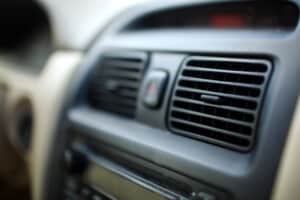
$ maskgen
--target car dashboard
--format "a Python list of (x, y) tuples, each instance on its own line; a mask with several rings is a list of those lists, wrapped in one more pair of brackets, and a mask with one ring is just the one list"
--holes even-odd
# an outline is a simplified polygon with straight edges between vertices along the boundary
[[(69, 41), (61, 46), (70, 45), (70, 49), (52, 48), (43, 40), (44, 51), (37, 51), (48, 58), (44, 65), (40, 62), (33, 66), (45, 66), (39, 70), (25, 73), (20, 69), (0, 67), (0, 80), (7, 97), (5, 107), (7, 116), (12, 122), (9, 137), (29, 165), (33, 199), (62, 199), (149, 200), (250, 200), (282, 199), (280, 191), (280, 177), (284, 175), (284, 160), (289, 144), (297, 134), (297, 110), (300, 87), (299, 80), (300, 69), (298, 52), (300, 43), (299, 18), (299, 1), (198, 1), (194, 0), (176, 1), (166, 1), (145, 2), (128, 8), (107, 24), (83, 49), (77, 48), (81, 40)], [(24, 131), (24, 120), (32, 122), (31, 134), (14, 128), (19, 126)], [(294, 163), (294, 168), (300, 164)]]

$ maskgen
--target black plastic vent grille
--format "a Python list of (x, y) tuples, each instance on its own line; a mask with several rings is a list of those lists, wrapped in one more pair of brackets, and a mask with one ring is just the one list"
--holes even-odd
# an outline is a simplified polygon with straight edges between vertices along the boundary
[(233, 149), (244, 151), (248, 151), (253, 146), (256, 130), (258, 115), (271, 70), (271, 64), (267, 61), (262, 60), (234, 59), (203, 57), (190, 57), (185, 62), (176, 81), (171, 102), (168, 119), (169, 128), (174, 132)]
[(91, 106), (97, 109), (103, 110), (118, 114), (132, 118), (135, 118), (137, 100), (140, 83), (144, 73), (147, 59), (147, 54), (142, 52), (113, 52), (109, 53), (105, 53), (101, 58), (100, 62), (93, 72), (91, 81), (88, 90), (88, 100)]

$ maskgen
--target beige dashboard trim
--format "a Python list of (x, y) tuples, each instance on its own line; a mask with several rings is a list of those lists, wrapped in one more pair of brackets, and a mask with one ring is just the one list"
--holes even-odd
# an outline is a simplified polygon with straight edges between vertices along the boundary
[(57, 126), (59, 116), (63, 109), (63, 103), (66, 97), (66, 92), (71, 79), (82, 57), (79, 52), (57, 52), (52, 55), (49, 60), (42, 75), (37, 82), (35, 87), (34, 94), (35, 116), (37, 120), (34, 129), (34, 135), (33, 142), (31, 167), (33, 195), (33, 199), (37, 200), (41, 199), (41, 195), (44, 172), (47, 157), (50, 150), (49, 150), (55, 137), (55, 129)]
[(6, 115), (10, 116), (15, 104), (25, 97), (31, 102), (34, 112), (34, 124), (32, 138), (31, 148), (26, 155), (26, 160), (28, 161), (31, 180), (32, 196), (34, 200), (38, 200), (41, 199), (44, 174), (45, 174), (46, 160), (49, 156), (50, 148), (56, 135), (54, 130), (57, 126), (59, 117), (63, 109), (64, 103), (67, 95), (66, 91), (70, 83), (75, 71), (78, 67), (82, 57), (82, 53), (75, 51), (62, 51), (60, 52), (56, 52), (51, 55), (41, 74), (35, 75), (29, 73), (25, 73), (20, 69), (9, 67), (8, 63), (4, 63), (0, 59), (0, 77), (1, 83), (6, 85), (8, 89), (7, 97), (10, 104), (6, 105), (7, 109)]
[(300, 200), (300, 176), (299, 172), (300, 166), (300, 97), (299, 97), (296, 110), (293, 119), (292, 125), (288, 134), (288, 138), (281, 163), (278, 176), (277, 178), (273, 195), (273, 200)]

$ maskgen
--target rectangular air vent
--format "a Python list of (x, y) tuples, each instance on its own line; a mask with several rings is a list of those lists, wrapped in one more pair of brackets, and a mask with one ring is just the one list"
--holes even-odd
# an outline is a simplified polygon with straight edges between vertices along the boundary
[(109, 53), (105, 53), (100, 59), (100, 61), (93, 72), (90, 84), (88, 90), (88, 100), (91, 106), (97, 109), (103, 110), (129, 117), (134, 118), (135, 116), (137, 100), (140, 84), (145, 70), (147, 54), (142, 52), (111, 52)]
[(170, 129), (174, 132), (233, 149), (244, 151), (249, 150), (252, 146), (254, 141), (259, 110), (262, 104), (262, 100), (271, 70), (270, 62), (262, 60), (233, 59), (202, 57), (190, 57), (184, 63), (178, 76), (171, 101), (168, 119)]

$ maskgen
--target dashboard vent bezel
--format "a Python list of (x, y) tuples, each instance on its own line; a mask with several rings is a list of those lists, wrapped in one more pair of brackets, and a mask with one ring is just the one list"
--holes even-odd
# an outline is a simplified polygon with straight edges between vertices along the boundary
[(140, 51), (113, 50), (109, 51), (106, 51), (101, 55), (99, 60), (91, 73), (91, 79), (89, 82), (87, 96), (88, 103), (92, 108), (130, 118), (135, 118), (137, 109), (139, 90), (147, 67), (148, 57), (147, 53)]
[[(260, 113), (267, 87), (272, 71), (272, 65), (270, 61), (263, 59), (253, 59), (235, 58), (200, 56), (188, 56), (185, 60), (179, 70), (171, 96), (170, 101), (167, 119), (167, 125), (170, 131), (173, 133), (185, 136), (205, 142), (241, 152), (248, 152), (253, 148), (257, 134), (257, 130)], [(241, 94), (232, 94), (230, 89), (225, 92), (220, 92), (216, 85), (210, 86), (210, 84), (236, 86), (240, 88), (258, 89), (259, 93), (256, 92), (243, 95), (246, 90), (240, 89)], [(263, 76), (262, 82), (256, 80), (252, 85), (251, 79), (244, 79), (250, 81), (250, 83), (242, 83), (234, 77), (229, 77), (231, 81), (217, 80), (224, 78), (221, 73), (228, 74), (232, 74), (239, 76)], [(202, 89), (191, 88), (187, 86), (183, 87), (182, 84), (184, 80), (206, 83), (209, 83), (202, 87), (215, 88), (216, 91)], [(200, 77), (196, 78), (191, 75), (188, 78), (185, 70), (197, 71)], [(182, 96), (191, 94), (190, 99), (178, 96), (178, 91), (186, 91), (191, 93), (179, 94)], [(198, 63), (198, 66), (189, 66), (191, 62)], [(242, 101), (247, 102), (247, 107), (243, 107)], [(229, 118), (219, 115), (228, 114), (230, 110)], [(176, 117), (190, 119), (181, 121)], [(259, 72), (259, 67), (264, 67), (263, 71)], [(197, 129), (197, 133), (189, 130)], [(240, 120), (239, 115), (243, 117), (243, 120)], [(212, 76), (209, 72), (216, 73)], [(177, 127), (173, 126), (178, 121)], [(236, 98), (241, 101), (234, 101)], [(237, 128), (231, 125), (238, 125)], [(217, 64), (214, 69), (213, 64)], [(200, 87), (197, 83), (195, 87)], [(250, 103), (255, 101), (255, 105)], [(251, 70), (244, 71), (246, 68)], [(220, 72), (221, 76), (216, 75)], [(202, 74), (199, 72), (208, 72)], [(239, 132), (235, 130), (244, 130)], [(230, 105), (239, 105), (237, 106), (231, 106)], [(221, 130), (220, 126), (224, 127)], [(204, 95), (206, 99), (202, 98)], [(185, 105), (180, 103), (187, 103)], [(179, 105), (183, 107), (178, 108)], [(207, 65), (203, 65), (205, 62)]]

